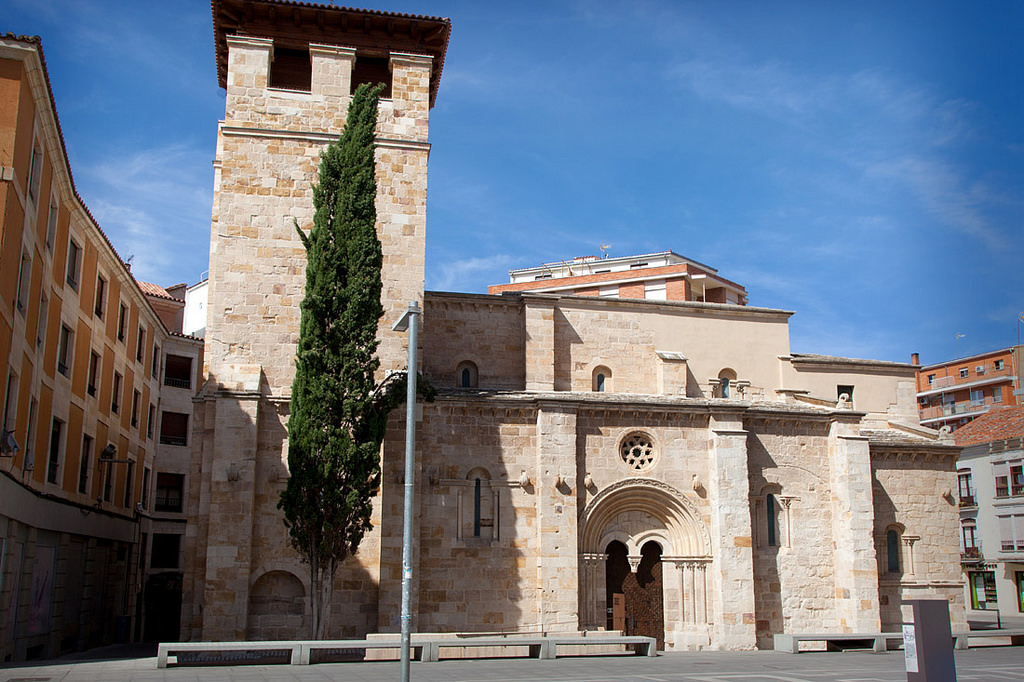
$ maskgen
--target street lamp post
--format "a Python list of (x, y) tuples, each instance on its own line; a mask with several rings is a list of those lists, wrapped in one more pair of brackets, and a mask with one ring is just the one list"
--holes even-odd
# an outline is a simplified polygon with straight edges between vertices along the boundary
[(416, 301), (411, 301), (407, 310), (393, 327), (394, 332), (408, 330), (408, 356), (407, 381), (404, 498), (403, 550), (402, 557), (401, 655), (401, 667), (400, 682), (408, 682), (410, 678), (411, 623), (412, 534), (414, 487), (415, 411), (416, 403), (418, 323), (422, 311)]

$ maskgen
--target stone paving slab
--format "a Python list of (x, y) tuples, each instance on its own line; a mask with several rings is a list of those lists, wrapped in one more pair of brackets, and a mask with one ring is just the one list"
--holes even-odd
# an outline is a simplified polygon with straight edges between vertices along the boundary
[[(552, 682), (725, 682), (904, 682), (906, 678), (902, 651), (879, 654), (866, 652), (812, 653), (797, 657), (777, 652), (736, 652), (668, 653), (652, 658), (634, 656), (561, 658), (553, 661), (522, 659), (455, 660), (426, 664), (412, 662), (411, 679), (417, 682), (517, 682), (542, 679)], [(374, 662), (327, 664), (308, 666), (251, 666), (200, 668), (156, 669), (156, 657), (111, 660), (61, 660), (0, 667), (1, 682), (117, 682), (121, 680), (160, 681), (245, 682), (270, 680), (390, 682), (399, 678), (398, 662)], [(1024, 647), (990, 647), (956, 652), (957, 676), (960, 682), (1024, 680)]]

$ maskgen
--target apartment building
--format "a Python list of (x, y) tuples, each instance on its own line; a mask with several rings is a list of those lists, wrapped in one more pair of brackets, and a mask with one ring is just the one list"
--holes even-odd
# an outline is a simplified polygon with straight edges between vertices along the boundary
[[(1022, 404), (1021, 388), (1022, 383), (1021, 353), (1024, 346), (1017, 345), (950, 361), (919, 367), (917, 381), (917, 395), (921, 424), (936, 429), (946, 426), (955, 430), (987, 412), (994, 407)], [(913, 364), (919, 364), (918, 357), (914, 354)]]
[(488, 288), (489, 295), (515, 292), (554, 293), (565, 295), (676, 301), (687, 301), (741, 305), (747, 305), (747, 293), (744, 287), (720, 276), (716, 269), (670, 251), (620, 257), (587, 256), (509, 271), (510, 280), (509, 284), (493, 285)]
[(0, 36), (0, 186), (0, 377), (3, 403), (0, 484), (0, 661), (47, 657), (141, 635), (143, 606), (139, 596), (160, 541), (162, 517), (153, 509), (154, 486), (159, 495), (162, 470), (180, 471), (164, 461), (163, 426), (171, 405), (190, 414), (190, 390), (165, 387), (173, 356), (192, 357), (193, 368), (201, 366), (201, 341), (176, 335), (96, 222), (74, 186), (39, 37)]
[(1024, 613), (1024, 406), (996, 407), (958, 430), (955, 435), (957, 444), (964, 447), (958, 463), (958, 492), (961, 528), (961, 559), (967, 591), (965, 602), (968, 609), (978, 611), (999, 611), (1001, 616), (1019, 616)]

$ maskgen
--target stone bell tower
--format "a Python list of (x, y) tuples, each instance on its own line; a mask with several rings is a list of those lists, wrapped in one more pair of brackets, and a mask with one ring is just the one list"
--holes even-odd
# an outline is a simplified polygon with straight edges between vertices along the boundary
[(390, 330), (410, 301), (423, 299), (429, 116), (438, 88), (451, 26), (447, 19), (274, 0), (214, 0), (212, 4), (218, 80), (226, 90), (225, 115), (218, 128), (210, 250), (209, 298), (205, 358), (209, 381), (197, 400), (192, 432), (193, 475), (188, 487), (190, 532), (185, 549), (183, 636), (194, 639), (243, 638), (254, 626), (250, 591), (266, 573), (289, 573), (303, 581), (304, 569), (292, 556), (276, 504), (285, 479), (287, 404), (291, 388), (305, 275), (305, 252), (294, 227), (310, 230), (313, 217), (312, 190), (322, 149), (341, 135), (353, 88), (364, 82), (387, 84), (380, 100), (377, 137), (377, 231), (383, 246), (382, 296), (385, 312), (379, 330), (381, 370), (405, 368), (405, 335)]

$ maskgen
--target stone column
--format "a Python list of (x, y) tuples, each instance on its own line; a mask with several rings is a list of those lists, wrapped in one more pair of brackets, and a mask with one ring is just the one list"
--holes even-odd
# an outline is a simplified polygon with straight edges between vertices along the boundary
[(712, 414), (710, 422), (711, 438), (708, 491), (712, 512), (712, 549), (718, 589), (712, 598), (711, 609), (714, 623), (712, 643), (715, 647), (730, 649), (753, 649), (756, 645), (752, 547), (747, 450), (747, 433), (742, 427), (742, 414), (738, 412), (717, 412)]
[(578, 516), (576, 491), (569, 486), (577, 480), (576, 459), (576, 410), (556, 403), (541, 403), (538, 408), (537, 425), (537, 479), (536, 492), (538, 540), (537, 571), (537, 605), (540, 624), (545, 631), (575, 631), (578, 627), (578, 597), (579, 591), (577, 550), (578, 542), (576, 521)]
[(604, 572), (607, 555), (596, 553), (585, 553), (580, 556), (580, 604), (579, 608), (581, 629), (597, 629), (603, 626), (605, 622), (602, 604), (606, 601), (604, 594)]
[(832, 490), (832, 510), (834, 547), (834, 570), (836, 613), (839, 627), (845, 632), (878, 632), (881, 626), (876, 555), (873, 530), (874, 518), (871, 465), (868, 438), (859, 435), (859, 417), (836, 416), (831, 424), (829, 434), (830, 483)]
[(309, 48), (311, 63), (311, 92), (314, 97), (334, 98), (336, 100), (343, 100), (350, 97), (353, 67), (356, 57), (356, 48), (329, 45), (311, 44)]

